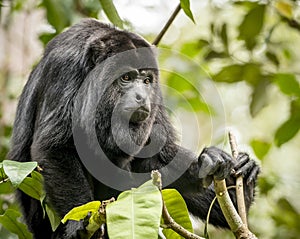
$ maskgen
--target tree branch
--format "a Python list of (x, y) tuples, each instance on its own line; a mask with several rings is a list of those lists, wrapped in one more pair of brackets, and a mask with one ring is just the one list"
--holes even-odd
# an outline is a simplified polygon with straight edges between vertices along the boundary
[[(220, 180), (214, 179), (214, 183), (215, 191), (219, 204), (226, 220), (231, 230), (235, 235), (237, 239), (257, 239), (257, 238), (248, 228), (243, 222), (241, 218), (237, 212), (232, 202), (226, 187), (226, 183), (224, 178), (224, 180)], [(232, 134), (230, 134), (230, 138), (229, 138), (232, 150), (232, 153), (236, 159), (238, 153), (235, 140)], [(238, 192), (239, 186), (237, 183), (236, 189)], [(243, 201), (244, 203), (244, 194), (243, 196), (242, 194)], [(243, 194), (243, 190), (242, 193)]]
[(227, 190), (225, 180), (216, 180), (215, 178), (214, 182), (215, 190), (219, 204), (226, 220), (231, 230), (235, 235), (236, 239), (257, 239), (257, 237), (244, 225), (233, 204)]
[(152, 44), (156, 46), (157, 46), (168, 29), (174, 20), (181, 9), (181, 5), (179, 3), (178, 5), (174, 11), (165, 25), (158, 35), (155, 39)]
[[(244, 197), (243, 181), (243, 177), (241, 176), (239, 176), (236, 180), (236, 195), (237, 201), (238, 211), (243, 223), (246, 227), (248, 227), (247, 222), (247, 215)], [(237, 161), (238, 153), (236, 140), (233, 134), (229, 131), (228, 135), (229, 137), (229, 141), (232, 153), (233, 158)]]
[[(174, 220), (170, 215), (164, 202), (163, 197), (162, 200), (163, 205), (162, 210), (162, 217), (166, 226), (166, 227), (171, 229), (183, 237), (187, 239), (206, 239), (190, 232), (180, 225), (174, 221)], [(151, 174), (152, 180), (153, 180), (153, 184), (158, 187), (161, 192), (162, 188), (162, 184), (161, 175), (158, 170), (153, 170)]]

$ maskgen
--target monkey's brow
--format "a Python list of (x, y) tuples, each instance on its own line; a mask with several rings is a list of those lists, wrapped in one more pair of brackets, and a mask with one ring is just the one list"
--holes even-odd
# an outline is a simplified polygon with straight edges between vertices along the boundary
[(146, 75), (151, 74), (154, 72), (152, 70), (148, 69), (140, 69), (139, 72), (141, 75)]

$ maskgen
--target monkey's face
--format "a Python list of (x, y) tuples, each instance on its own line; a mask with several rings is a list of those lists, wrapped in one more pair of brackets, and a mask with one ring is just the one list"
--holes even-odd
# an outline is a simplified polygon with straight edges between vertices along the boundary
[(157, 81), (157, 76), (153, 70), (145, 69), (140, 70), (134, 69), (122, 75), (117, 81), (119, 86), (121, 90), (121, 98), (118, 104), (118, 108), (121, 116), (130, 122), (135, 123), (142, 122), (148, 119), (151, 113), (151, 107), (152, 99), (155, 94), (155, 89), (154, 85)]

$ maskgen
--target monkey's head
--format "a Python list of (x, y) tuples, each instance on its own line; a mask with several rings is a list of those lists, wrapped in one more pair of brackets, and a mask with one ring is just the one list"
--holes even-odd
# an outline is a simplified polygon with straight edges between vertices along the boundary
[(154, 70), (148, 69), (135, 69), (131, 71), (124, 74), (116, 80), (119, 88), (120, 95), (120, 99), (117, 105), (119, 109), (120, 116), (127, 120), (131, 123), (140, 123), (147, 120), (150, 116), (152, 112), (152, 107), (155, 108), (155, 99), (157, 92), (156, 87), (153, 85), (158, 83), (157, 74)]
[[(94, 59), (95, 65), (87, 77), (88, 81), (95, 82), (90, 88), (97, 89), (97, 93), (99, 94), (96, 112), (96, 130), (99, 143), (106, 153), (110, 151), (114, 154), (126, 154), (132, 155), (138, 152), (142, 146), (146, 144), (150, 136), (162, 98), (159, 83), (159, 78), (158, 69), (155, 51), (151, 45), (138, 35), (131, 33), (113, 29), (113, 37), (102, 37), (94, 41), (88, 55)], [(100, 48), (104, 49), (107, 55), (100, 51)], [(84, 94), (84, 98), (89, 97), (89, 94)]]

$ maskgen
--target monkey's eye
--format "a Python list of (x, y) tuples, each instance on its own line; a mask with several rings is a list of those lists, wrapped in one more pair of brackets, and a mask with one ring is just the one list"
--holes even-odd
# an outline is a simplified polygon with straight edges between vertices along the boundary
[(144, 84), (148, 84), (152, 83), (152, 79), (153, 80), (151, 76), (147, 76), (144, 80)]
[(130, 78), (129, 74), (124, 74), (121, 78), (122, 81), (127, 82), (131, 80), (131, 76)]

